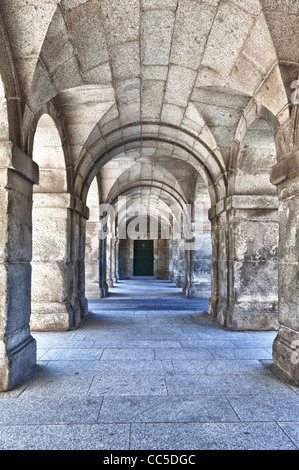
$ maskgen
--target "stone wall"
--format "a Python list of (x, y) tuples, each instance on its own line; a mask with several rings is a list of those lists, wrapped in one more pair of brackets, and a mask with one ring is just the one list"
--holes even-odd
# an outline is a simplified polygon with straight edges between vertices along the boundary
[[(202, 247), (193, 252), (185, 248), (188, 239), (182, 230), (175, 236), (170, 229), (169, 244), (158, 242), (156, 254), (156, 275), (171, 278), (187, 295), (202, 296), (211, 290), (209, 311), (221, 325), (236, 330), (279, 329), (273, 352), (274, 364), (298, 383), (298, 368), (293, 356), (299, 339), (297, 306), (298, 262), (297, 236), (298, 154), (298, 99), (296, 90), (298, 77), (299, 10), (296, 2), (272, 2), (261, 0), (218, 2), (195, 2), (190, 0), (138, 1), (93, 0), (36, 2), (34, 7), (26, 0), (2, 0), (0, 7), (0, 139), (1, 269), (0, 390), (10, 389), (35, 362), (35, 345), (29, 329), (61, 329), (78, 327), (87, 310), (85, 275), (97, 282), (97, 261), (99, 272), (99, 296), (104, 296), (117, 277), (130, 276), (132, 271), (132, 245), (118, 240), (97, 240), (92, 204), (89, 221), (87, 197), (92, 183), (97, 177), (100, 200), (116, 205), (117, 196), (126, 196), (134, 217), (138, 200), (146, 213), (152, 207), (155, 219), (161, 212), (165, 220), (172, 210), (197, 203), (201, 185), (206, 188), (212, 239), (212, 258), (206, 229)], [(40, 119), (46, 112), (53, 119), (51, 125)], [(211, 266), (211, 287), (207, 276)]]

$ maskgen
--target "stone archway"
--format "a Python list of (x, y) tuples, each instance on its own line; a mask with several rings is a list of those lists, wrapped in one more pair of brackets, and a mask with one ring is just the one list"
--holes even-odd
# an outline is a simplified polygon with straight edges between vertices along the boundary
[[(290, 86), (293, 79), (298, 78), (297, 52), (281, 38), (280, 22), (288, 38), (293, 36), (297, 11), (295, 6), (277, 6), (277, 13), (266, 1), (196, 2), (187, 0), (175, 2), (91, 0), (52, 2), (34, 7), (24, 0), (19, 9), (4, 1), (1, 10), (7, 29), (0, 23), (1, 32), (0, 65), (3, 82), (3, 108), (7, 107), (1, 128), (2, 196), (4, 237), (2, 254), (4, 318), (8, 318), (9, 335), (3, 332), (2, 339), (5, 351), (16, 351), (23, 340), (32, 346), (27, 322), (30, 311), (31, 205), (32, 184), (37, 182), (37, 168), (31, 160), (30, 134), (35, 132), (35, 123), (46, 106), (54, 105), (65, 127), (64, 141), (69, 143), (70, 157), (67, 162), (67, 202), (61, 210), (70, 214), (72, 285), (65, 298), (71, 307), (69, 326), (77, 325), (86, 311), (84, 288), (84, 251), (87, 195), (92, 181), (107, 162), (117, 158), (125, 162), (128, 156), (137, 153), (143, 157), (160, 156), (188, 165), (205, 179), (211, 201), (210, 215), (213, 243), (211, 312), (224, 325), (237, 329), (246, 327), (269, 328), (278, 307), (273, 295), (264, 302), (247, 302), (255, 289), (253, 283), (267, 263), (256, 243), (248, 243), (249, 238), (256, 240), (256, 232), (278, 223), (272, 216), (278, 207), (273, 195), (255, 187), (257, 180), (251, 172), (252, 166), (242, 176), (239, 155), (250, 157), (250, 150), (238, 147), (241, 141), (245, 143), (257, 118), (277, 119), (275, 132), (278, 163), (272, 173), (272, 182), (278, 186), (281, 216), (280, 223), (280, 315), (281, 329), (277, 343), (277, 359), (288, 370), (287, 360), (281, 359), (292, 351), (290, 344), (298, 338), (296, 306), (297, 298), (296, 212), (298, 160), (298, 143), (293, 140), (295, 121), (290, 120)], [(183, 242), (173, 245), (179, 267), (185, 263)], [(8, 284), (12, 290), (12, 303), (8, 306)], [(16, 326), (23, 332), (18, 340), (15, 334)], [(247, 249), (242, 251), (241, 240), (245, 238)], [(272, 266), (278, 261), (270, 254)], [(263, 107), (262, 116), (254, 111)], [(262, 208), (264, 220), (257, 215)], [(292, 367), (290, 375), (299, 374)], [(22, 298), (22, 309), (16, 298)], [(249, 193), (245, 188), (250, 178)], [(287, 20), (291, 11), (292, 21)]]
[(33, 248), (32, 271), (32, 303), (31, 326), (32, 330), (40, 331), (63, 330), (69, 329), (73, 323), (71, 281), (73, 268), (71, 257), (71, 213), (69, 209), (71, 202), (68, 192), (66, 166), (62, 143), (54, 121), (46, 112), (40, 118), (37, 124), (33, 146), (33, 159), (39, 166), (40, 179), (39, 184), (34, 187), (33, 196), (33, 233), (32, 240)]
[(189, 297), (195, 297), (199, 298), (210, 299), (214, 286), (212, 283), (212, 251), (211, 228), (211, 224), (208, 217), (208, 212), (210, 208), (210, 199), (207, 187), (202, 177), (198, 174), (195, 190), (193, 208), (194, 216), (192, 221), (193, 225), (192, 229), (195, 237), (190, 250), (187, 251), (188, 261), (186, 268), (188, 271), (186, 286), (186, 292)]
[(230, 329), (269, 330), (278, 328), (278, 201), (276, 187), (270, 183), (270, 172), (276, 161), (276, 149), (273, 132), (266, 120), (257, 118), (248, 128), (240, 146), (231, 180), (231, 196), (227, 202), (226, 210), (227, 216), (227, 223), (228, 283), (228, 293), (226, 318), (222, 320)]
[(92, 183), (89, 190), (87, 200), (87, 205), (89, 209), (89, 217), (86, 223), (85, 252), (85, 285), (88, 296), (93, 295), (100, 295), (99, 287), (100, 279), (100, 266), (101, 260), (99, 256), (99, 248), (100, 216), (99, 206), (100, 202), (99, 191), (97, 178), (95, 178)]

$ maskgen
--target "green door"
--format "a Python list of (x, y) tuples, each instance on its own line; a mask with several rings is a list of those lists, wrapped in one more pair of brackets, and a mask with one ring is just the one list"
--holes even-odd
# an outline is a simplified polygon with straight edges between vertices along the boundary
[(153, 240), (134, 240), (134, 276), (153, 276)]

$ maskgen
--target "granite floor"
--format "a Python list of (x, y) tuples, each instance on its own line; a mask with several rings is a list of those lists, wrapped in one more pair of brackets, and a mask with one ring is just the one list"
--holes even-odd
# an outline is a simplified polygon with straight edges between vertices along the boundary
[(206, 314), (208, 300), (186, 299), (174, 285), (165, 281), (137, 279), (116, 283), (108, 298), (100, 300), (90, 294), (88, 317), (79, 329), (70, 332), (34, 333), (38, 348), (38, 363), (31, 375), (12, 391), (0, 394), (0, 449), (39, 450), (202, 450), (264, 450), (297, 450), (299, 446), (299, 389), (283, 382), (273, 373), (271, 353), (275, 332), (231, 332), (220, 329)]

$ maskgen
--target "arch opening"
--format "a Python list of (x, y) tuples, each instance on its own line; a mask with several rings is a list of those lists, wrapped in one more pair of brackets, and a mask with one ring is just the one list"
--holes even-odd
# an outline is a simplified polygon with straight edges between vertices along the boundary
[(32, 241), (32, 302), (31, 325), (32, 330), (39, 331), (66, 330), (73, 326), (74, 318), (74, 311), (71, 284), (73, 266), (71, 248), (72, 224), (70, 208), (72, 203), (70, 195), (67, 190), (67, 175), (64, 152), (62, 146), (61, 139), (55, 123), (50, 115), (46, 113), (39, 118), (34, 136), (32, 158), (39, 166), (40, 179), (39, 184), (34, 187), (32, 219), (33, 224)]
[[(222, 281), (222, 290), (218, 310), (218, 318), (221, 324), (235, 330), (274, 330), (278, 328), (278, 250), (279, 234), (278, 211), (279, 204), (276, 187), (271, 184), (270, 177), (271, 169), (276, 162), (276, 150), (274, 138), (271, 128), (265, 119), (259, 117), (249, 126), (239, 148), (231, 181), (231, 195), (227, 201), (226, 212), (220, 216), (224, 228), (220, 232), (222, 247), (219, 255), (222, 274), (226, 272), (224, 268), (227, 262), (227, 278)], [(223, 289), (226, 283), (228, 292)]]
[[(87, 197), (88, 206), (91, 202), (91, 190), (97, 177), (101, 195), (99, 200), (103, 218), (107, 224), (107, 207), (113, 223), (105, 239), (99, 241), (99, 248), (95, 249), (94, 261), (98, 260), (100, 273), (99, 290), (101, 297), (105, 297), (118, 280), (134, 277), (134, 239), (147, 239), (152, 241), (154, 253), (153, 276), (173, 282), (188, 297), (208, 298), (211, 291), (211, 244), (210, 223), (207, 216), (210, 205), (210, 193), (205, 181), (198, 173), (190, 162), (176, 157), (164, 150), (159, 152), (153, 151), (140, 155), (137, 149), (114, 157), (101, 167), (97, 167), (97, 175), (89, 189)], [(146, 233), (140, 233), (140, 226), (146, 226)], [(94, 246), (97, 247), (97, 234), (94, 234)], [(97, 233), (99, 229), (97, 221), (94, 226)], [(95, 196), (96, 204), (99, 196)], [(96, 211), (96, 218), (100, 215)], [(194, 250), (193, 258), (190, 254)]]

